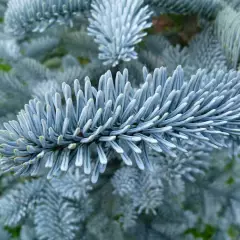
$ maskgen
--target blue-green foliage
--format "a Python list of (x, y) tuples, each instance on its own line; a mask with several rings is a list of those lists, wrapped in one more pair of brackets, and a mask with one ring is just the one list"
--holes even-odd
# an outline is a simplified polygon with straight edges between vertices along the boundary
[(228, 65), (226, 56), (225, 56), (222, 47), (221, 49), (221, 45), (214, 32), (214, 29), (212, 25), (208, 26), (190, 42), (188, 51), (190, 56), (189, 63), (190, 64), (196, 69), (201, 68), (206, 68), (208, 73), (213, 73), (220, 69), (226, 71)]
[[(12, 190), (8, 191), (4, 198), (0, 200), (1, 205), (0, 210), (1, 219), (3, 220), (5, 225), (13, 227), (19, 226), (21, 224), (23, 225), (21, 231), (21, 238), (25, 240), (31, 236), (37, 239), (74, 239), (79, 230), (80, 224), (92, 213), (91, 201), (88, 197), (88, 192), (93, 189), (87, 184), (89, 182), (81, 173), (73, 171), (67, 175), (74, 181), (68, 184), (69, 191), (64, 193), (56, 181), (52, 183), (41, 179), (36, 179), (22, 183), (18, 183)], [(80, 180), (82, 178), (81, 188), (74, 188), (74, 183)], [(56, 190), (52, 187), (56, 185)]]
[[(74, 212), (66, 201), (62, 198), (60, 198), (58, 194), (52, 190), (47, 188), (43, 193), (41, 199), (38, 204), (37, 208), (35, 210), (36, 212), (35, 217), (36, 233), (40, 240), (49, 239), (49, 240), (62, 239), (75, 239), (75, 231), (77, 231), (78, 217)], [(53, 229), (56, 231), (51, 231)], [(80, 214), (80, 212), (77, 213)]]
[(1, 203), (0, 213), (6, 225), (15, 226), (16, 226), (26, 219), (30, 212), (34, 210), (35, 206), (36, 203), (39, 197), (39, 195), (44, 186), (44, 181), (38, 180), (40, 181), (26, 182), (23, 184), (19, 184), (8, 192), (4, 199), (0, 199)]
[(15, 40), (10, 39), (6, 39), (4, 40), (0, 40), (0, 60), (1, 58), (3, 62), (3, 58), (6, 62), (14, 61), (17, 61), (20, 57), (20, 48), (16, 42)]
[[(189, 144), (194, 145), (194, 139), (216, 148), (225, 146), (221, 138), (238, 135), (239, 113), (238, 109), (239, 93), (239, 76), (237, 72), (232, 71), (228, 73), (221, 71), (217, 72), (216, 77), (210, 80), (204, 71), (199, 71), (188, 81), (184, 83), (184, 74), (182, 69), (178, 67), (171, 78), (167, 78), (167, 73), (165, 68), (155, 69), (153, 74), (148, 74), (147, 70), (143, 68), (144, 82), (139, 89), (132, 88), (128, 77), (128, 71), (124, 70), (123, 74), (117, 72), (115, 85), (110, 71), (101, 77), (97, 88), (93, 87), (89, 78), (85, 79), (84, 89), (81, 89), (80, 82), (75, 79), (73, 93), (70, 86), (63, 82), (62, 93), (47, 94), (45, 103), (41, 102), (36, 99), (30, 101), (20, 113), (17, 121), (11, 121), (5, 124), (6, 131), (1, 131), (1, 147), (0, 151), (3, 155), (1, 163), (3, 171), (13, 170), (20, 175), (37, 175), (43, 167), (50, 169), (48, 177), (56, 176), (61, 171), (66, 172), (70, 166), (83, 167), (86, 174), (92, 173), (92, 181), (96, 182), (100, 173), (104, 172), (108, 163), (112, 159), (108, 157), (111, 151), (119, 155), (126, 165), (132, 165), (134, 161), (140, 169), (149, 168), (149, 150), (157, 152), (163, 152), (173, 157), (178, 156), (171, 150), (175, 148), (186, 153), (184, 145)], [(96, 149), (97, 159), (92, 161), (90, 152), (92, 147)], [(91, 163), (95, 163), (92, 171)]]
[(0, 240), (76, 240), (236, 240), (240, 239), (240, 187), (239, 182), (240, 160), (239, 135), (240, 113), (239, 36), (239, 1), (233, 0), (120, 0), (0, 0), (0, 208)]
[(6, 31), (14, 35), (21, 36), (27, 33), (32, 32), (42, 32), (46, 30), (50, 26), (55, 23), (73, 25), (73, 17), (86, 9), (89, 9), (89, 0), (75, 0), (71, 1), (61, 0), (48, 1), (44, 2), (40, 0), (20, 0), (9, 0), (8, 7), (6, 13), (5, 12)]
[(57, 47), (59, 43), (59, 39), (55, 37), (43, 36), (45, 37), (40, 37), (36, 39), (33, 39), (30, 43), (26, 42), (23, 43), (23, 45), (22, 50), (27, 57), (39, 59), (41, 60), (46, 54), (47, 53)]
[(224, 50), (230, 66), (231, 67), (237, 68), (240, 55), (240, 43), (239, 45), (240, 34), (238, 26), (239, 26), (239, 12), (235, 11), (236, 10), (230, 7), (227, 7), (224, 9), (218, 14), (215, 25), (217, 35)]
[(86, 198), (88, 194), (88, 191), (92, 190), (92, 186), (91, 186), (89, 177), (81, 173), (79, 169), (74, 170), (68, 171), (70, 172), (66, 175), (65, 175), (60, 178), (53, 179), (51, 183), (54, 189), (58, 192), (63, 196), (70, 199), (75, 199), (79, 200), (82, 198)]
[(99, 44), (99, 51), (100, 49), (99, 59), (103, 60), (105, 65), (111, 64), (115, 67), (121, 60), (125, 61), (129, 61), (137, 58), (137, 54), (135, 50), (135, 45), (141, 42), (142, 38), (148, 34), (144, 30), (151, 27), (152, 23), (150, 21), (151, 13), (148, 6), (143, 6), (143, 0), (120, 0), (117, 2), (114, 0), (96, 0), (98, 1), (93, 1), (92, 6), (90, 22), (90, 25), (88, 29), (90, 35), (95, 38), (95, 42)]

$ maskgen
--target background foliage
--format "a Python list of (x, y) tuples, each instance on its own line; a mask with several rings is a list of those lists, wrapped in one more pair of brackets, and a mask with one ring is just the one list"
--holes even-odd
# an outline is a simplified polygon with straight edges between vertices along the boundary
[(236, 240), (240, 239), (239, 125), (240, 121), (240, 76), (239, 72), (240, 42), (240, 2), (236, 0), (53, 0), (0, 0), (0, 129), (0, 163), (1, 167), (0, 186), (0, 240), (7, 240), (150, 240)]

